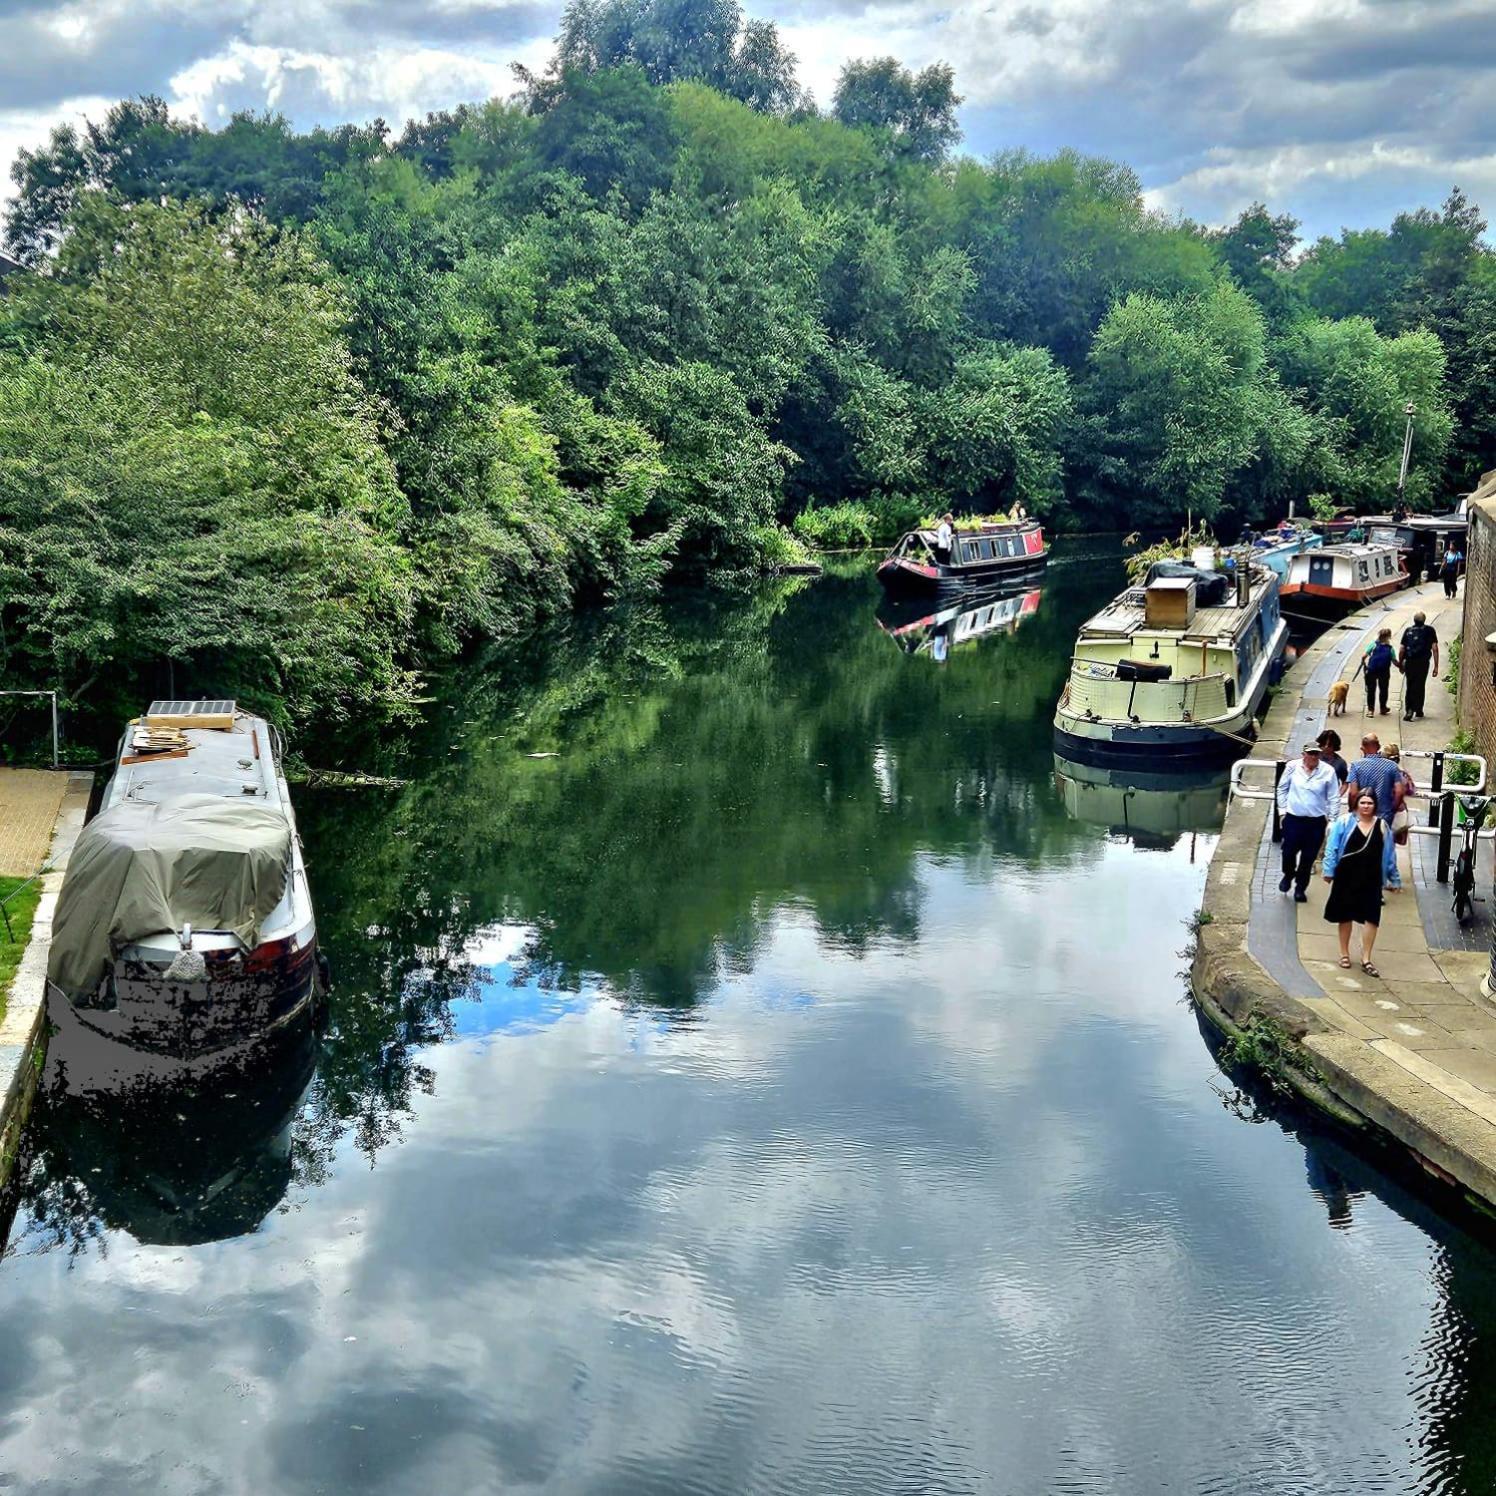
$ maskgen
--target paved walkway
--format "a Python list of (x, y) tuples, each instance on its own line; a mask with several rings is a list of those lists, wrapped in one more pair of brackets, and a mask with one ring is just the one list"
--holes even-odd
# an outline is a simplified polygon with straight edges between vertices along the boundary
[[(1436, 839), (1415, 837), (1398, 854), (1405, 892), (1388, 897), (1374, 955), (1380, 979), (1359, 970), (1359, 935), (1352, 938), (1352, 970), (1339, 968), (1337, 932), (1322, 916), (1327, 886), (1316, 876), (1307, 905), (1277, 891), (1280, 863), (1265, 803), (1235, 800), (1210, 870), (1205, 906), (1213, 919), (1202, 931), (1196, 989), (1239, 1024), (1257, 1012), (1275, 1017), (1300, 1039), (1334, 1099), (1395, 1135), (1438, 1175), (1458, 1181), (1487, 1201), (1496, 1202), (1496, 1006), (1481, 995), (1480, 980), (1488, 965), (1491, 903), (1477, 903), (1473, 925), (1462, 930), (1449, 912), (1450, 888), (1434, 881)], [(1340, 731), (1349, 763), (1359, 757), (1359, 739), (1368, 728), (1405, 749), (1444, 749), (1454, 734), (1453, 699), (1442, 679), (1429, 678), (1423, 721), (1401, 721), (1401, 677), (1394, 671), (1389, 716), (1367, 716), (1362, 682), (1354, 682), (1345, 716), (1326, 719), (1330, 683), (1353, 674), (1364, 644), (1380, 627), (1391, 626), (1395, 641), (1420, 608), (1441, 637), (1441, 668), (1460, 625), (1460, 601), (1447, 602), (1438, 583), (1400, 594), (1328, 631), (1293, 669), (1264, 726), (1256, 757), (1291, 756), (1327, 724)], [(1412, 758), (1404, 763), (1422, 788), (1427, 782), (1429, 760)], [(1413, 801), (1415, 819), (1428, 820), (1428, 800)], [(1491, 897), (1490, 861), (1478, 890)]]
[[(1471, 1086), (1496, 1099), (1496, 1013), (1478, 988), (1488, 963), (1491, 882), (1480, 885), (1487, 897), (1464, 932), (1452, 916), (1450, 886), (1435, 881), (1436, 838), (1415, 836), (1398, 852), (1405, 893), (1388, 897), (1374, 953), (1381, 979), (1339, 967), (1336, 928), (1322, 918), (1327, 887), (1318, 876), (1311, 884), (1308, 904), (1298, 905), (1277, 891), (1278, 858), (1271, 854), (1263, 859), (1270, 896), (1296, 911), (1297, 955), (1316, 991), (1305, 999), (1335, 1030), (1363, 1040), (1404, 1068), (1463, 1103)], [(1389, 716), (1367, 715), (1361, 681), (1354, 682), (1345, 717), (1326, 720), (1324, 703), (1306, 689), (1301, 704), (1323, 725), (1333, 725), (1345, 740), (1345, 757), (1354, 764), (1360, 735), (1375, 730), (1383, 742), (1428, 751), (1446, 747), (1455, 732), (1454, 699), (1442, 680), (1430, 679), (1423, 720), (1401, 721), (1402, 678), (1394, 671)], [(1438, 584), (1399, 598), (1400, 607), (1376, 618), (1363, 633), (1372, 637), (1377, 626), (1392, 626), (1396, 641), (1420, 608), (1441, 637), (1441, 658), (1460, 627), (1460, 601), (1448, 602)], [(1428, 761), (1409, 757), (1405, 764), (1422, 789), (1427, 785)], [(1334, 676), (1348, 680), (1361, 653), (1358, 648)], [(1428, 800), (1413, 801), (1415, 819), (1428, 822)], [(1496, 1122), (1496, 1101), (1478, 1108)], [(1352, 956), (1359, 964), (1359, 931), (1352, 939)]]
[(60, 807), (69, 782), (68, 772), (0, 767), (0, 876), (28, 877), (39, 870), (46, 858)]

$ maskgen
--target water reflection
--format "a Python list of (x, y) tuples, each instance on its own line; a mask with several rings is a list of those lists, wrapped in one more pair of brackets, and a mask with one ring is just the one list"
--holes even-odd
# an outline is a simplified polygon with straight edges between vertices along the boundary
[(1222, 826), (1229, 797), (1230, 767), (1151, 773), (1130, 766), (1114, 767), (1079, 763), (1054, 754), (1054, 781), (1068, 813), (1078, 820), (1106, 828), (1140, 846), (1172, 847), (1182, 835), (1217, 832)]
[(878, 625), (907, 654), (927, 653), (937, 663), (945, 663), (951, 649), (997, 632), (1010, 634), (1039, 610), (1043, 589), (1034, 588), (1019, 592), (970, 594), (933, 610), (928, 604), (902, 605), (886, 600), (879, 608)]
[(47, 1244), (82, 1250), (108, 1230), (123, 1230), (141, 1244), (196, 1245), (253, 1232), (281, 1201), (294, 1176), (293, 1123), (307, 1098), (317, 1051), (311, 1032), (306, 1031), (260, 1064), (218, 1073), (211, 1087), (131, 1088), (126, 1095), (101, 1096), (95, 1091), (73, 1092), (54, 1075), (41, 1092), (32, 1133), (37, 1145), (28, 1162), (23, 1188), (28, 1225), (21, 1250), (35, 1251)]
[[(304, 794), (300, 823), (337, 983), (317, 1074), (290, 1127), (189, 1177), (100, 1141), (49, 1109), (0, 1286), (0, 1470), (19, 1489), (235, 1491), (858, 1492), (1476, 1492), (1489, 1488), (1495, 1296), (1485, 1249), (1401, 1203), (1394, 1190), (1278, 1126), (1243, 1126), (1210, 1089), (1220, 1078), (1179, 1000), (1178, 950), (1204, 878), (1183, 842), (1145, 856), (1109, 828), (1138, 825), (1135, 794), (1097, 825), (1069, 814), (1051, 750), (1050, 719), (1076, 627), (1121, 581), (1113, 558), (1051, 568), (1037, 614), (952, 651), (940, 670), (887, 645), (871, 575), (839, 575), (733, 602), (625, 611), (559, 631), (542, 648), (455, 672), (415, 742), (372, 745), (362, 761), (407, 779), (404, 788)], [(184, 1229), (182, 1205), (211, 1244), (150, 1245)]]

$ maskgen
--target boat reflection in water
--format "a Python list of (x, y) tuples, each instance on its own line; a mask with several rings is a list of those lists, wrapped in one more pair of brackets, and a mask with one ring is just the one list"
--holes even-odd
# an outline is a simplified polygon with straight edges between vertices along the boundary
[(927, 652), (938, 664), (946, 659), (951, 648), (997, 632), (1011, 633), (1038, 611), (1043, 589), (1034, 588), (1018, 592), (985, 592), (963, 596), (938, 609), (885, 606), (878, 612), (878, 625), (908, 654)]
[(1078, 821), (1103, 826), (1143, 847), (1172, 848), (1183, 834), (1220, 831), (1229, 797), (1230, 767), (1151, 773), (1129, 766), (1101, 766), (1076, 762), (1054, 755), (1055, 781), (1069, 815)]
[[(49, 1064), (49, 1080), (38, 1105), (46, 1111), (45, 1126), (33, 1125), (32, 1133), (43, 1142), (19, 1181), (29, 1223), (28, 1231), (78, 1248), (105, 1229), (120, 1229), (145, 1245), (192, 1245), (227, 1239), (256, 1230), (282, 1200), (293, 1177), (293, 1125), (312, 1081), (317, 1049), (315, 1035), (308, 1032), (264, 1062), (219, 1076), (213, 1085), (192, 1088), (130, 1087), (113, 1096), (70, 1090)], [(0, 1220), (0, 1241), (7, 1232)]]

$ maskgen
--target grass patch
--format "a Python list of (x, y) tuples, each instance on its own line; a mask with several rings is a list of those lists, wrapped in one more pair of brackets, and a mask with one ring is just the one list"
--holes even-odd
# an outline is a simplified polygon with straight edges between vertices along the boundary
[(1289, 1070), (1298, 1070), (1313, 1079), (1318, 1078), (1315, 1068), (1292, 1038), (1272, 1019), (1254, 1015), (1241, 1029), (1224, 1040), (1218, 1052), (1218, 1059), (1225, 1069), (1240, 1068), (1263, 1080), (1276, 1095), (1285, 1096), (1293, 1089), (1288, 1078)]
[[(29, 940), (34, 915), (41, 896), (41, 881), (37, 878), (4, 905), (14, 937), (13, 942), (7, 935), (4, 922), (0, 920), (0, 1022), (4, 1019), (8, 996), (15, 973)], [(0, 900), (5, 900), (26, 880), (12, 877), (0, 877)]]

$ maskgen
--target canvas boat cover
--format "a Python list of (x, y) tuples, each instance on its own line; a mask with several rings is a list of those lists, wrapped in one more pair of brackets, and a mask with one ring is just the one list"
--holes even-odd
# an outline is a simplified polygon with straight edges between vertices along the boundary
[(125, 801), (101, 813), (83, 829), (73, 850), (55, 914), (47, 975), (70, 999), (92, 995), (119, 951), (136, 940), (191, 924), (195, 930), (232, 931), (250, 948), (257, 944), (260, 926), (282, 898), (292, 861), (291, 832), (286, 816), (265, 806), (194, 793), (159, 803)]

